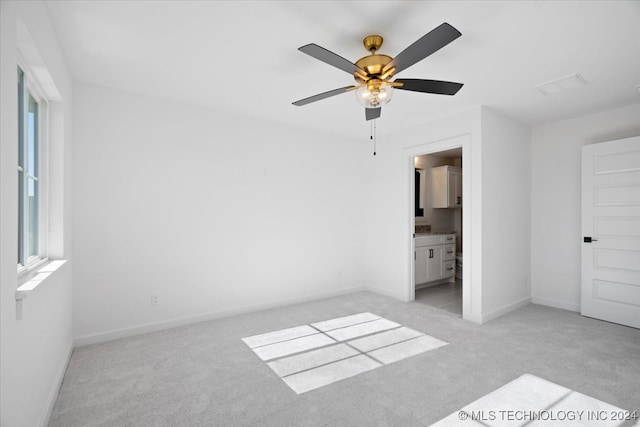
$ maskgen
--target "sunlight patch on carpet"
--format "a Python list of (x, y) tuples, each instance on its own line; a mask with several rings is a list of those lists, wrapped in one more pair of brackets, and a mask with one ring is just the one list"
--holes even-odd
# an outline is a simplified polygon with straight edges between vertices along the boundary
[(298, 394), (304, 393), (365, 372), (447, 345), (448, 343), (370, 313), (357, 314), (243, 338), (244, 343), (262, 360), (293, 390)]
[(516, 427), (568, 425), (602, 427), (618, 427), (626, 422), (620, 419), (630, 412), (541, 378), (529, 374), (525, 374), (473, 402), (432, 425), (432, 427), (485, 426), (511, 426)]

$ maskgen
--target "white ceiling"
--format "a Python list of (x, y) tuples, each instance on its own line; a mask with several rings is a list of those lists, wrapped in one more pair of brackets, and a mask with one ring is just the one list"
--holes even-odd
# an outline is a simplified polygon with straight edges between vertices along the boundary
[[(352, 1), (73, 1), (55, 0), (46, 2), (74, 79), (140, 94), (233, 112), (253, 117), (359, 138), (368, 137), (369, 126), (364, 119), (364, 112), (351, 92), (301, 107), (290, 105), (295, 100), (355, 83), (350, 75), (297, 51), (297, 47), (314, 42), (354, 62), (367, 54), (360, 41), (368, 34), (380, 34), (386, 39), (380, 52), (393, 56), (443, 22), (448, 22), (462, 32), (462, 37), (402, 73), (398, 77), (448, 80), (466, 84), (454, 97), (395, 90), (394, 99), (384, 109), (376, 127), (380, 136), (414, 126), (432, 118), (482, 104), (525, 123), (533, 125), (640, 102), (640, 1)], [(578, 72), (589, 82), (586, 86), (544, 96), (533, 86)]]

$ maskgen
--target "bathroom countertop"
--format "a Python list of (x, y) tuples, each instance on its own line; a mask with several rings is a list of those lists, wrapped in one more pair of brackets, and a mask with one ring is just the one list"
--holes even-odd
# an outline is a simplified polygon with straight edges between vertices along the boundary
[(431, 231), (429, 232), (423, 232), (415, 233), (416, 236), (420, 236), (437, 235), (454, 235), (457, 233), (453, 231), (448, 232), (446, 231)]

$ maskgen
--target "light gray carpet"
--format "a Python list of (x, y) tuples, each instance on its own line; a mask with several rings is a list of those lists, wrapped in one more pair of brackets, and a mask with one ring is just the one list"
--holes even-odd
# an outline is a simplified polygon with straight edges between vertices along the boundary
[[(407, 426), (431, 424), (526, 373), (534, 375), (621, 408), (632, 410), (640, 408), (640, 330), (582, 317), (575, 313), (534, 305), (530, 305), (483, 325), (472, 324), (447, 311), (417, 303), (405, 303), (366, 292), (202, 323), (75, 349), (50, 422), (51, 426), (375, 426)], [(367, 311), (446, 341), (448, 345), (297, 396), (240, 338)]]

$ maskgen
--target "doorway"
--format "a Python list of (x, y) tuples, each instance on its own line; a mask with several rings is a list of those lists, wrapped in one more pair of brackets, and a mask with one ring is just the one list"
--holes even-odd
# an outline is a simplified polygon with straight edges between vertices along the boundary
[[(462, 202), (465, 208), (461, 209), (462, 223), (462, 232), (461, 244), (464, 261), (462, 271), (462, 319), (482, 324), (482, 273), (481, 268), (482, 246), (482, 220), (480, 199), (481, 187), (481, 150), (472, 149), (472, 134), (464, 133), (459, 135), (431, 141), (409, 147), (404, 150), (403, 168), (405, 177), (406, 199), (406, 233), (404, 237), (407, 243), (404, 258), (407, 262), (406, 267), (406, 301), (415, 301), (415, 265), (416, 251), (414, 235), (415, 231), (415, 157), (449, 150), (462, 148)], [(477, 194), (477, 199), (471, 196)]]
[(463, 205), (462, 194), (463, 166), (462, 146), (445, 150), (414, 156), (414, 228), (414, 298), (415, 302), (447, 311), (462, 317), (463, 311), (463, 258), (462, 244), (463, 236), (462, 219)]

